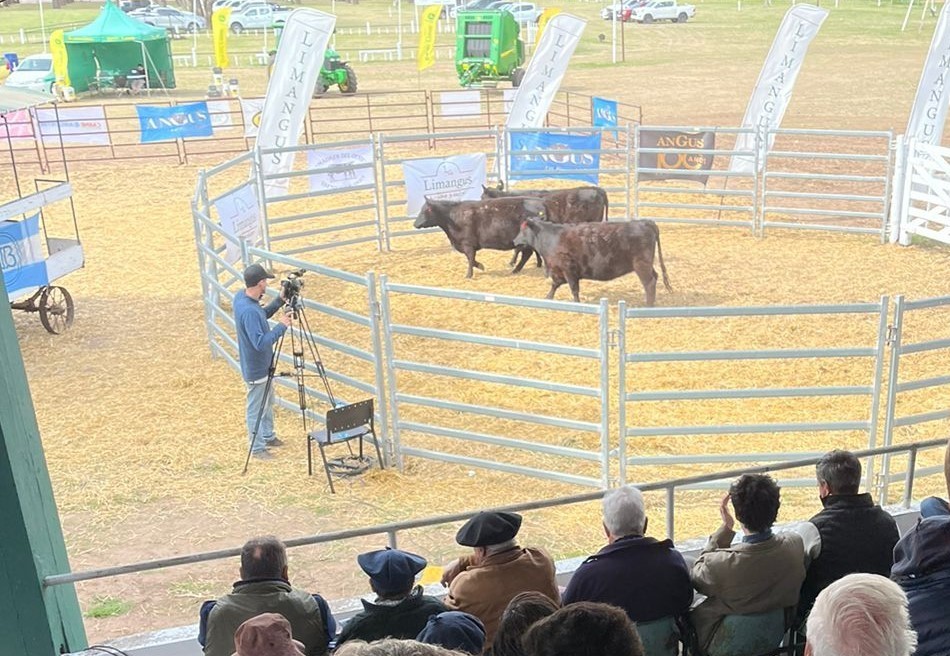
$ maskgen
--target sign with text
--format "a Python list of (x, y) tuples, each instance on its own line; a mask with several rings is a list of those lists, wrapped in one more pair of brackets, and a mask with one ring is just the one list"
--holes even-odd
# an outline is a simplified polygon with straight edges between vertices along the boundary
[(546, 132), (512, 132), (510, 136), (510, 178), (515, 179), (558, 178), (575, 179), (597, 184), (599, 179), (599, 162), (601, 143), (601, 133), (583, 135)]
[(225, 257), (228, 263), (233, 264), (241, 258), (241, 250), (239, 244), (241, 239), (246, 240), (250, 245), (259, 246), (262, 238), (261, 234), (260, 213), (254, 186), (248, 183), (214, 201), (214, 205), (219, 217), (219, 223), (223, 231), (235, 239), (235, 243), (227, 239)]
[(203, 101), (168, 107), (141, 105), (136, 106), (141, 132), (141, 143), (146, 143), (192, 137), (209, 137), (214, 135), (207, 103)]
[(487, 158), (484, 153), (479, 153), (438, 158), (428, 158), (403, 162), (403, 168), (407, 198), (407, 216), (417, 216), (428, 198), (445, 201), (477, 200), (481, 198), (482, 188), (486, 180), (486, 168)]
[(950, 98), (950, 85), (947, 80), (950, 69), (950, 11), (950, 3), (944, 3), (932, 39), (909, 118), (905, 134), (920, 142), (940, 146)]
[(60, 138), (66, 143), (93, 145), (110, 145), (110, 137), (106, 118), (103, 106), (81, 106), (79, 107), (61, 107), (57, 110), (40, 108), (35, 109), (40, 134), (42, 135), (44, 144), (48, 146), (58, 144)]
[[(373, 147), (369, 144), (359, 146), (340, 148), (330, 148), (307, 151), (308, 168), (319, 170), (309, 175), (311, 191), (322, 191), (335, 189), (344, 190), (349, 188), (370, 186), (374, 184), (374, 168)], [(320, 169), (333, 169), (341, 166), (342, 170), (323, 171)]]
[(0, 269), (8, 295), (13, 298), (16, 293), (25, 290), (29, 290), (49, 284), (40, 233), (40, 215), (38, 213), (21, 221), (0, 221)]
[(715, 132), (710, 131), (696, 132), (684, 132), (660, 130), (641, 129), (639, 133), (639, 149), (657, 150), (653, 152), (639, 151), (637, 166), (639, 179), (687, 179), (706, 184), (709, 175), (690, 173), (697, 171), (711, 171), (713, 163), (714, 154), (701, 152), (715, 149)]

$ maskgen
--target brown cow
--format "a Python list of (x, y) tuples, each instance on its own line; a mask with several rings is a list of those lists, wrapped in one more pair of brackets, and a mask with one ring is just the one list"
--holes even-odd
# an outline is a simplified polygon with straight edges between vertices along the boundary
[(672, 291), (663, 259), (658, 228), (654, 222), (649, 220), (612, 223), (591, 223), (564, 225), (529, 219), (523, 223), (514, 244), (532, 247), (543, 257), (552, 281), (548, 299), (552, 299), (558, 287), (567, 282), (572, 292), (574, 301), (579, 303), (579, 283), (580, 279), (611, 280), (632, 271), (636, 272), (646, 292), (646, 305), (652, 307), (655, 302), (657, 274), (654, 268), (654, 250), (658, 254), (665, 287)]
[(555, 223), (580, 223), (606, 221), (608, 217), (609, 203), (607, 194), (602, 188), (594, 186), (551, 190), (505, 190), (502, 182), (497, 188), (483, 186), (482, 199), (521, 196), (536, 197), (544, 200), (547, 214), (546, 220)]
[[(530, 218), (540, 218), (544, 216), (544, 204), (540, 199), (520, 197), (460, 202), (427, 200), (414, 223), (415, 228), (439, 227), (444, 231), (453, 247), (468, 258), (467, 278), (472, 278), (474, 266), (484, 271), (484, 266), (475, 259), (475, 253), (481, 249), (508, 250), (514, 249), (521, 252), (521, 260), (511, 273), (519, 272), (533, 251), (530, 247), (516, 246), (513, 242), (518, 233), (522, 222)], [(542, 265), (538, 254), (537, 265)]]

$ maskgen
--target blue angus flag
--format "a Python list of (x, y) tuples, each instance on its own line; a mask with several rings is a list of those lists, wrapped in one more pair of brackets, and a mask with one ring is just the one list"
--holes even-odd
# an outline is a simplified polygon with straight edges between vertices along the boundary
[(141, 132), (141, 143), (169, 140), (190, 137), (209, 137), (213, 135), (210, 114), (206, 102), (205, 101), (167, 107), (140, 105), (136, 106)]
[(39, 231), (39, 221), (40, 217), (38, 213), (21, 221), (0, 221), (0, 268), (8, 295), (12, 298), (17, 292), (47, 285), (49, 281)]
[(599, 177), (599, 163), (601, 143), (601, 134), (572, 134), (545, 132), (512, 132), (510, 136), (510, 178), (515, 179), (560, 178), (575, 179), (597, 184)]
[[(593, 121), (592, 124), (596, 127), (616, 127), (618, 123), (617, 101), (596, 97), (592, 97), (591, 104), (591, 109)], [(613, 131), (614, 138), (617, 139), (617, 132)]]

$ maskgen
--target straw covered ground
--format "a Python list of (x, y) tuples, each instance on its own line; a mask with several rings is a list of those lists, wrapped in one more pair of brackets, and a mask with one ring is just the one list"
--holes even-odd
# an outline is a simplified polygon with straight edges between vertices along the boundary
[[(243, 390), (238, 376), (223, 361), (211, 359), (204, 326), (190, 208), (197, 172), (194, 166), (126, 161), (83, 165), (71, 170), (87, 265), (62, 281), (77, 301), (73, 330), (59, 337), (45, 334), (35, 316), (14, 315), (73, 568), (78, 570), (240, 545), (250, 535), (270, 532), (286, 538), (573, 493), (577, 487), (409, 458), (404, 471), (376, 471), (339, 485), (331, 497), (322, 478), (306, 476), (305, 444), (295, 413), (278, 413), (278, 430), (288, 443), (271, 463), (255, 463), (244, 477)], [(674, 292), (658, 291), (658, 306), (704, 306), (876, 302), (885, 294), (921, 298), (945, 294), (950, 271), (950, 251), (920, 243), (906, 248), (883, 246), (871, 237), (773, 231), (756, 240), (745, 230), (663, 226), (662, 245)], [(753, 7), (737, 13), (731, 3), (706, 2), (695, 23), (628, 27), (628, 65), (610, 66), (595, 41), (597, 4), (578, 4), (593, 22), (566, 85), (642, 105), (649, 123), (736, 125), (784, 8)], [(867, 8), (834, 10), (806, 62), (785, 125), (881, 130), (904, 124), (930, 30), (899, 32), (901, 8), (886, 6), (876, 13)], [(235, 562), (221, 562), (79, 584), (90, 641), (195, 621), (200, 600), (221, 594), (238, 574)], [(324, 252), (312, 259), (318, 264), (360, 273), (373, 271), (395, 282), (540, 298), (549, 288), (541, 271), (530, 266), (518, 277), (508, 274), (507, 253), (483, 253), (486, 270), (465, 281), (464, 260), (436, 233), (397, 239), (390, 255), (366, 246)], [(646, 320), (630, 325), (627, 348), (657, 350), (847, 345), (870, 346), (876, 337), (876, 319), (864, 316), (826, 320), (677, 320), (675, 329)], [(596, 343), (596, 322), (591, 316), (551, 314), (393, 293), (390, 304), (395, 322), (590, 347)], [(809, 364), (802, 362), (758, 363), (740, 366), (629, 365), (626, 374), (637, 391), (786, 384), (868, 385), (872, 371), (868, 361)], [(838, 398), (823, 403), (781, 399), (733, 403), (630, 404), (631, 422), (638, 426), (739, 422), (765, 415), (776, 421), (867, 419), (869, 400)], [(589, 385), (597, 383), (597, 364), (558, 357), (528, 357), (485, 347), (455, 347), (399, 336), (394, 345), (399, 358)], [(399, 386), (415, 394), (590, 420), (599, 413), (591, 401), (402, 373)], [(810, 437), (795, 434), (643, 439), (628, 447), (649, 454), (822, 451), (837, 445), (860, 448), (865, 437), (846, 433)], [(291, 552), (293, 581), (333, 599), (365, 592), (354, 554), (383, 544), (377, 539)], [(601, 543), (597, 504), (527, 514), (523, 538), (562, 557), (590, 552)], [(363, 89), (446, 85), (453, 79), (444, 61), (421, 80), (410, 63), (363, 65), (359, 72)], [(588, 450), (597, 449), (596, 438), (584, 431), (540, 430), (509, 420), (485, 420), (478, 431)], [(677, 537), (699, 536), (715, 528), (717, 492), (689, 492), (677, 499)], [(549, 455), (530, 462), (521, 454), (404, 434), (406, 442), (593, 476), (591, 469)], [(582, 301), (609, 300), (614, 324), (617, 301), (640, 307), (643, 294), (634, 276), (607, 283), (582, 282)], [(401, 535), (400, 546), (425, 554), (434, 564), (453, 556), (453, 526)], [(306, 296), (353, 310), (365, 307), (365, 291), (310, 276)], [(946, 336), (947, 314), (923, 313), (905, 328), (915, 341)], [(818, 504), (811, 489), (787, 490), (780, 520), (809, 516)], [(637, 467), (629, 475), (634, 480), (657, 480), (696, 471), (683, 467)], [(946, 373), (946, 362), (917, 357), (901, 370), (914, 377)], [(925, 393), (906, 400), (905, 413), (946, 407), (950, 399)], [(457, 414), (422, 410), (401, 418), (466, 427)], [(321, 335), (366, 340), (337, 321), (320, 319)], [(180, 85), (197, 96), (205, 77), (183, 72)], [(659, 533), (665, 500), (650, 495), (650, 512)], [(242, 88), (252, 89), (258, 70), (242, 72)], [(940, 435), (904, 431), (901, 440)], [(929, 481), (918, 492), (938, 492), (937, 481)], [(354, 360), (345, 369), (366, 377)], [(326, 365), (344, 370), (342, 359)]]

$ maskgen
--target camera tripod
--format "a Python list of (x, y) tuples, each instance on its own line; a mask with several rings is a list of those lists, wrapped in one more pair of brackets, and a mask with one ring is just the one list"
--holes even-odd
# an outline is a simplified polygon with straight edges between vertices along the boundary
[[(257, 440), (264, 414), (271, 399), (275, 376), (287, 377), (293, 376), (296, 382), (301, 419), (305, 435), (310, 436), (308, 414), (306, 379), (315, 376), (321, 379), (331, 407), (338, 406), (319, 353), (319, 349), (311, 331), (309, 322), (298, 288), (287, 298), (282, 311), (292, 313), (293, 321), (276, 343), (269, 368), (262, 401), (258, 409), (253, 430), (251, 435), (243, 473), (247, 472), (254, 445)], [(293, 372), (285, 371), (277, 374), (277, 369), (288, 332), (290, 336), (291, 352), (293, 360)], [(307, 350), (316, 368), (316, 373), (308, 373), (306, 369), (306, 354)]]

